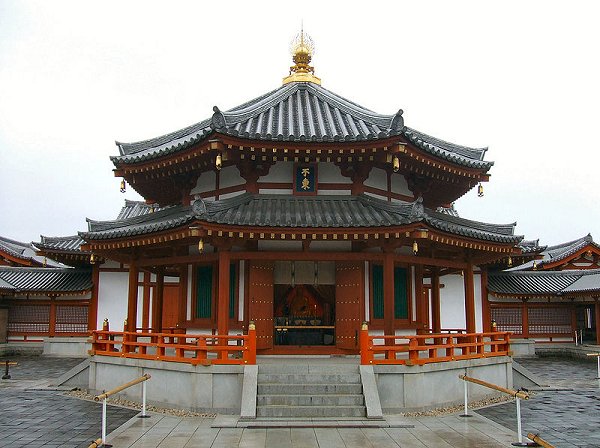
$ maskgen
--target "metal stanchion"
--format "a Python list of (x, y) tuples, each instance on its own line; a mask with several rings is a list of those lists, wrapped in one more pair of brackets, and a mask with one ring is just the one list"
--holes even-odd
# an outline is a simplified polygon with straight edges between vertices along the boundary
[(587, 356), (593, 356), (597, 357), (597, 375), (596, 379), (600, 379), (600, 353), (588, 353)]
[(2, 377), (2, 379), (11, 379), (11, 377), (9, 373), (9, 362), (8, 359), (5, 363), (5, 373)]
[(141, 415), (137, 416), (140, 418), (149, 418), (150, 416), (146, 414), (146, 384), (145, 380), (142, 384), (142, 410)]
[(103, 400), (102, 409), (102, 435), (101, 440), (102, 438), (102, 447), (112, 447), (112, 445), (106, 443), (106, 437), (107, 415), (107, 398), (106, 396)]
[[(461, 414), (460, 417), (471, 417), (471, 416), (468, 412), (468, 383), (467, 381), (463, 381), (464, 385), (464, 414)], [(466, 377), (466, 373), (465, 371), (465, 375)]]
[(520, 403), (521, 399), (519, 397), (515, 397), (516, 399), (516, 410), (517, 424), (518, 442), (515, 442), (510, 445), (517, 446), (529, 446), (529, 444), (523, 442), (522, 429), (521, 414), (521, 410)]

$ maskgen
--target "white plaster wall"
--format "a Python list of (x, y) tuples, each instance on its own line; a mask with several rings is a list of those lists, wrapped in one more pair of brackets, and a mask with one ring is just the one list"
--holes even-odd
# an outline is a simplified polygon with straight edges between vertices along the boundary
[(413, 196), (413, 194), (408, 187), (406, 179), (403, 175), (393, 174), (391, 178), (391, 188), (392, 192), (409, 196)]
[(108, 317), (111, 330), (120, 331), (123, 327), (123, 323), (126, 317), (127, 313), (128, 277), (128, 272), (101, 272), (99, 274), (97, 328), (101, 329), (103, 320)]
[(270, 168), (269, 173), (265, 176), (261, 176), (257, 182), (291, 182), (293, 178), (293, 169), (294, 163), (282, 161), (283, 162), (278, 162)]
[(329, 190), (319, 189), (317, 193), (317, 195), (337, 195), (346, 196), (351, 194), (351, 190), (350, 189), (344, 190)]
[(482, 301), (481, 274), (480, 273), (474, 273), (474, 287), (475, 309), (475, 316), (476, 332), (483, 332), (483, 324)]
[(276, 189), (263, 188), (259, 189), (259, 194), (281, 194), (290, 195), (294, 194), (292, 189)]
[(221, 169), (219, 175), (220, 177), (219, 182), (220, 188), (224, 188), (233, 186), (237, 185), (241, 185), (245, 184), (245, 180), (240, 176), (238, 168), (235, 166), (229, 166)]
[(258, 250), (273, 251), (298, 251), (302, 250), (302, 242), (298, 240), (283, 241), (279, 241), (259, 240), (258, 243)]
[(441, 328), (466, 328), (465, 310), (464, 303), (464, 280), (462, 276), (455, 274), (451, 275), (441, 276), (440, 281), (444, 286), (440, 291), (441, 323)]
[(202, 173), (197, 180), (196, 186), (192, 189), (190, 193), (191, 195), (213, 190), (215, 189), (216, 185), (216, 173), (213, 171), (208, 171)]
[(320, 251), (324, 252), (329, 251), (348, 252), (351, 251), (351, 240), (333, 240), (329, 241), (312, 241), (310, 245), (310, 251)]
[(387, 191), (387, 175), (386, 171), (380, 168), (373, 168), (370, 173), (364, 184), (371, 187), (382, 189)]
[(370, 192), (365, 192), (364, 194), (368, 196), (370, 196), (379, 199), (387, 200), (387, 197), (382, 195), (375, 194)]
[(330, 162), (320, 162), (318, 165), (318, 179), (319, 183), (325, 182), (328, 183), (336, 183), (347, 184), (351, 185), (352, 183), (351, 179), (342, 175), (339, 167), (337, 167), (334, 163)]
[(219, 197), (220, 200), (231, 198), (245, 193), (247, 191), (243, 190), (238, 191), (229, 193), (221, 194)]

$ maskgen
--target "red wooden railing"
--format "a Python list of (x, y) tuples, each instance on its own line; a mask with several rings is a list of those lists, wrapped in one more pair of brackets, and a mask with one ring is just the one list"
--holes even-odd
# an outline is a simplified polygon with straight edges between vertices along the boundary
[(360, 335), (361, 364), (388, 364), (419, 365), (440, 362), (510, 355), (510, 332), (475, 333), (412, 335), (393, 336), (369, 335), (368, 329), (362, 328)]
[(256, 332), (251, 325), (247, 335), (222, 335), (200, 334), (162, 333), (136, 331), (134, 332), (97, 330), (92, 332), (92, 349), (90, 354), (97, 355), (121, 357), (186, 363), (194, 365), (227, 364), (256, 364)]

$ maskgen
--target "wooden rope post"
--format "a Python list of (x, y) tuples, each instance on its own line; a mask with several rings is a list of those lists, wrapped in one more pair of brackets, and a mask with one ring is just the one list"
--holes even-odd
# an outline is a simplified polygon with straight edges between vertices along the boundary
[(589, 356), (593, 357), (593, 356), (597, 357), (597, 366), (598, 364), (597, 371), (597, 375), (596, 379), (600, 379), (600, 353), (589, 353), (585, 356)]
[(555, 447), (540, 437), (537, 434), (529, 433), (528, 432), (527, 437), (535, 443), (544, 448), (553, 448)]
[[(102, 405), (103, 409), (102, 414), (102, 430), (101, 447), (111, 447), (112, 445), (106, 443), (106, 433), (107, 401), (108, 397), (128, 388), (135, 385), (148, 380), (152, 377), (148, 374), (144, 374), (144, 375), (129, 382), (121, 385), (102, 394), (95, 396), (94, 399), (96, 402), (102, 400)], [(145, 407), (145, 387), (143, 390), (143, 403), (142, 416), (146, 418)]]
[[(517, 428), (518, 442), (512, 443), (513, 446), (529, 446), (523, 442), (521, 420), (520, 399), (529, 399), (529, 394), (523, 391), (515, 390), (506, 388), (478, 379), (466, 376), (467, 375), (459, 375), (460, 379), (466, 382), (470, 382), (492, 389), (502, 392), (515, 397), (516, 401), (517, 423)], [(467, 400), (465, 397), (465, 415), (466, 413)]]
[(372, 354), (369, 349), (369, 341), (368, 326), (367, 322), (363, 322), (361, 328), (359, 340), (360, 353), (361, 365), (367, 365), (372, 364), (372, 359), (371, 361)]

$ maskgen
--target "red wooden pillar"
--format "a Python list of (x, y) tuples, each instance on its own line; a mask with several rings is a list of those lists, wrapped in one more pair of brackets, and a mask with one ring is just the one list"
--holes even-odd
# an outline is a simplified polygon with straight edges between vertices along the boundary
[(597, 298), (595, 301), (595, 324), (596, 340), (596, 344), (600, 346), (600, 302)]
[(94, 264), (92, 268), (92, 286), (90, 302), (88, 306), (88, 330), (92, 331), (97, 329), (98, 299), (99, 273), (99, 264)]
[(156, 277), (156, 287), (154, 291), (152, 303), (152, 327), (154, 332), (162, 332), (163, 299), (164, 291), (164, 273), (162, 270), (157, 272)]
[(384, 300), (384, 335), (395, 335), (395, 330), (394, 321), (395, 317), (394, 300), (394, 262), (393, 253), (386, 253), (384, 256), (383, 268)]
[(431, 282), (432, 286), (431, 290), (432, 292), (432, 328), (434, 333), (441, 333), (441, 314), (440, 291), (440, 281), (439, 272), (436, 268), (433, 273)]
[(423, 265), (415, 265), (415, 292), (417, 324), (417, 334), (423, 334), (425, 328), (428, 328), (429, 316), (428, 296), (427, 292), (423, 286)]
[(469, 263), (467, 267), (464, 271), (464, 280), (465, 302), (465, 306), (466, 328), (467, 333), (475, 333), (476, 328), (475, 321), (475, 309), (474, 286), (474, 274), (472, 265)]
[(522, 306), (522, 337), (526, 339), (529, 338), (529, 326), (528, 309), (527, 302), (523, 299)]
[(55, 335), (56, 321), (56, 298), (51, 296), (50, 300), (49, 321), (49, 335), (50, 337), (54, 337)]
[(229, 295), (230, 273), (230, 252), (225, 250), (220, 250), (218, 258), (218, 291), (217, 314), (217, 330), (219, 335), (228, 335), (229, 329)]
[(123, 329), (126, 331), (135, 331), (137, 324), (137, 310), (138, 288), (138, 282), (139, 272), (135, 261), (132, 261), (129, 266), (128, 289), (127, 328)]

